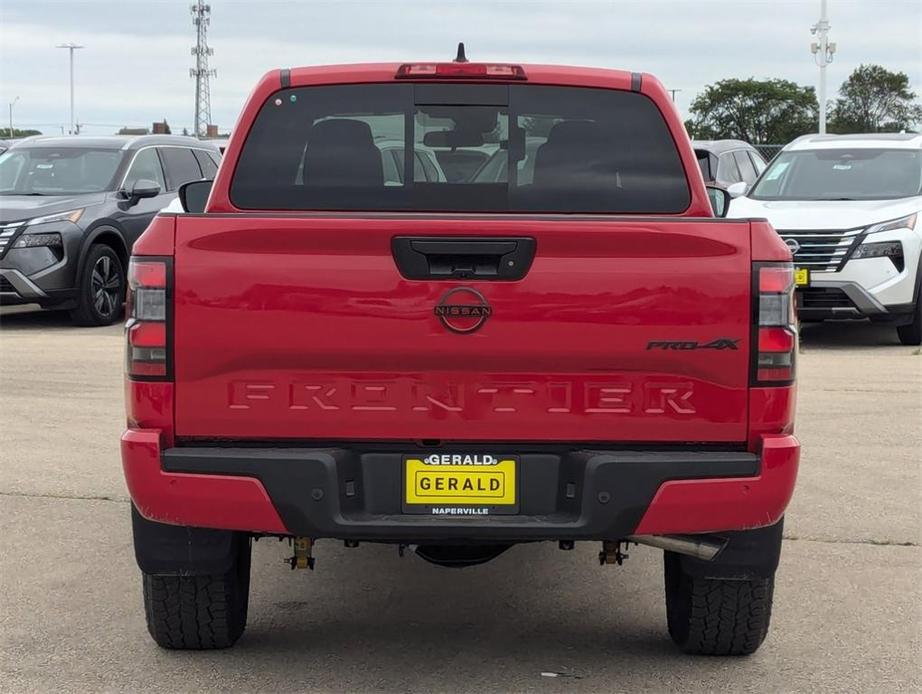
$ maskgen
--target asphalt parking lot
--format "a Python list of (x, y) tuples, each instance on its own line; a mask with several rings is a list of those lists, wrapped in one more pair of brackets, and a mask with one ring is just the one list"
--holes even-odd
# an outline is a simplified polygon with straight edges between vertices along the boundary
[(801, 357), (798, 432), (803, 444), (800, 480), (786, 523), (786, 543), (779, 572), (772, 632), (757, 655), (741, 659), (691, 658), (677, 653), (666, 635), (659, 551), (635, 547), (624, 567), (598, 567), (595, 544), (564, 553), (551, 545), (517, 547), (486, 566), (454, 571), (437, 568), (385, 546), (347, 549), (334, 542), (318, 543), (316, 572), (291, 572), (282, 562), (288, 546), (263, 540), (255, 546), (249, 629), (233, 651), (203, 653), (161, 651), (149, 638), (144, 627), (139, 578), (132, 554), (127, 495), (121, 473), (117, 442), (122, 426), (122, 328), (74, 329), (63, 314), (4, 309), (0, 317), (0, 521), (5, 530), (0, 555), (0, 691), (655, 691), (921, 691), (922, 650), (922, 353), (899, 345), (893, 331), (860, 324), (830, 324), (805, 327)]

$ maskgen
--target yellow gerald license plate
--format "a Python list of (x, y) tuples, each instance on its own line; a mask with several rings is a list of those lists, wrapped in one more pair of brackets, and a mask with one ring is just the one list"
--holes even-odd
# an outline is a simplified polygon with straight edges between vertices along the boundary
[(404, 456), (404, 512), (452, 516), (473, 516), (516, 513), (518, 509), (517, 488), (518, 456), (487, 454), (442, 453), (425, 456)]
[(795, 268), (794, 277), (795, 286), (800, 287), (805, 287), (810, 285), (810, 273), (808, 268)]

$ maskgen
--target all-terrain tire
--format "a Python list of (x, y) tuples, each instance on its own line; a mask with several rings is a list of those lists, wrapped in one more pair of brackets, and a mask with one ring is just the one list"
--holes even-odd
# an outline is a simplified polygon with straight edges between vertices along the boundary
[(922, 345), (922, 294), (915, 307), (912, 323), (900, 326), (897, 329), (899, 339), (902, 344), (908, 346), (918, 346)]
[(115, 251), (107, 245), (97, 244), (90, 247), (83, 267), (80, 273), (76, 308), (71, 311), (70, 316), (75, 324), (83, 326), (101, 326), (113, 324), (121, 318), (126, 294), (126, 282), (125, 269)]
[(684, 571), (679, 555), (665, 551), (665, 585), (668, 631), (674, 642), (686, 653), (708, 655), (749, 655), (757, 650), (765, 638), (769, 627), (773, 595), (774, 577), (745, 580), (717, 579), (693, 576)]
[(242, 535), (236, 556), (230, 568), (224, 574), (192, 576), (162, 576), (143, 573), (143, 594), (148, 631), (159, 646), (169, 649), (190, 649), (203, 650), (229, 648), (240, 638), (246, 626), (248, 605), (250, 566), (250, 539)]

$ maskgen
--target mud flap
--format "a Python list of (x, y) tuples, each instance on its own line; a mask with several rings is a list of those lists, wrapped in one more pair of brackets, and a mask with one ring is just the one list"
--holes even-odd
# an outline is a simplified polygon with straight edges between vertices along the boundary
[(197, 575), (219, 575), (229, 571), (239, 552), (239, 542), (246, 542), (246, 534), (238, 532), (168, 525), (144, 519), (132, 503), (132, 526), (136, 560), (141, 570), (146, 574), (163, 576), (170, 575), (192, 576)]
[(775, 525), (751, 530), (714, 533), (714, 535), (728, 539), (727, 544), (714, 560), (706, 561), (683, 555), (679, 555), (683, 571), (690, 575), (703, 578), (748, 580), (773, 577), (779, 563), (784, 521), (783, 517)]

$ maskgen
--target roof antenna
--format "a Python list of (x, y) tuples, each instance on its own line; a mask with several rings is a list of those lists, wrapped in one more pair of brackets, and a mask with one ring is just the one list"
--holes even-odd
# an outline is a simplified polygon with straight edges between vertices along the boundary
[(465, 53), (464, 42), (459, 42), (457, 51), (457, 55), (454, 62), (460, 63), (464, 63), (468, 62)]

